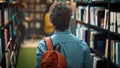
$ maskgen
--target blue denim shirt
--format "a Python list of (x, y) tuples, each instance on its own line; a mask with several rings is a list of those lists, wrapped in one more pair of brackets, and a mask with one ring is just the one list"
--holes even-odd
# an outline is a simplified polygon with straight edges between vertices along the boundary
[[(53, 46), (59, 43), (60, 47), (61, 47), (60, 52), (65, 56), (67, 63), (67, 68), (93, 68), (92, 61), (90, 54), (90, 50), (87, 44), (83, 41), (75, 37), (70, 31), (71, 30), (65, 30), (64, 32), (56, 30), (55, 31), (54, 33), (51, 37), (51, 41), (52, 39)], [(46, 46), (45, 41), (43, 38), (39, 43), (38, 47), (37, 48), (36, 55), (37, 65), (36, 63), (36, 68), (40, 68), (41, 59), (43, 54), (46, 50)]]

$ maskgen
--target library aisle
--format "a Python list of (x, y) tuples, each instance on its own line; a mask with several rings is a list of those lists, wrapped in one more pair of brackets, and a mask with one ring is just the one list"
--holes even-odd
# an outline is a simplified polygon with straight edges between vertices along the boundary
[(17, 66), (17, 68), (35, 68), (36, 58), (35, 59), (36, 54), (35, 56), (37, 46), (40, 40), (41, 39), (34, 39), (30, 40), (32, 39), (28, 39), (24, 41), (24, 44), (22, 44), (20, 49), (19, 54)]

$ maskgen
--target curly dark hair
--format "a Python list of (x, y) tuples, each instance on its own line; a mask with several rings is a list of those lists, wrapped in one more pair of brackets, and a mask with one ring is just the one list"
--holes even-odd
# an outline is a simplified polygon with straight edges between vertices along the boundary
[(59, 2), (57, 3), (55, 3), (51, 6), (49, 11), (50, 15), (50, 20), (53, 24), (55, 27), (55, 29), (62, 31), (63, 31), (69, 28), (70, 19), (72, 14), (72, 8), (70, 7), (71, 6), (65, 3)]

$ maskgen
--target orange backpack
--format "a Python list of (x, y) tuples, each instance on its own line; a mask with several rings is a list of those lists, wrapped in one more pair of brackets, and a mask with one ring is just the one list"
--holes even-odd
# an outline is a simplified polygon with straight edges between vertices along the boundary
[(41, 68), (67, 68), (67, 66), (65, 58), (61, 53), (53, 49), (53, 47), (50, 37), (46, 37), (48, 38), (45, 38), (46, 44), (48, 50), (43, 54), (41, 64)]

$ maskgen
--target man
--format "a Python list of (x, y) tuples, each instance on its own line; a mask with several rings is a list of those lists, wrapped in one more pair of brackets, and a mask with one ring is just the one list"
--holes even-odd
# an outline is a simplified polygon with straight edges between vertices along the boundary
[[(70, 27), (70, 22), (72, 14), (72, 10), (70, 6), (64, 3), (56, 3), (52, 5), (49, 11), (50, 15), (50, 20), (54, 26), (55, 27), (55, 31), (53, 35), (51, 36), (50, 37), (52, 41), (53, 45), (53, 47), (58, 44), (59, 44), (60, 48), (60, 52), (63, 56), (64, 55), (65, 58), (67, 62), (67, 68), (92, 68), (92, 60), (90, 54), (90, 50), (88, 46), (84, 41), (80, 40), (77, 38), (71, 33), (69, 27), (70, 29), (69, 25)], [(45, 41), (46, 40), (42, 39), (39, 44), (37, 48), (36, 55), (37, 63), (36, 68), (40, 68), (41, 59), (44, 52), (47, 50)]]
[(18, 14), (19, 16), (19, 20), (18, 27), (20, 31), (20, 34), (21, 38), (20, 36), (21, 40), (21, 43), (24, 43), (25, 35), (26, 30), (25, 25), (25, 21), (30, 22), (31, 20), (31, 18), (27, 17), (25, 14), (26, 4), (24, 3), (20, 4), (19, 4), (18, 8), (19, 10)]

